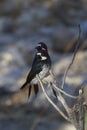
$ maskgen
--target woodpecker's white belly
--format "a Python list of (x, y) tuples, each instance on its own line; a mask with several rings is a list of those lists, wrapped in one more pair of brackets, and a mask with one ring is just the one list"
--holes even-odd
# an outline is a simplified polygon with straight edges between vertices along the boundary
[[(42, 70), (39, 74), (40, 79), (42, 79), (46, 77), (47, 75), (48, 77), (49, 71), (49, 67), (46, 65), (44, 65)], [(36, 77), (32, 79), (31, 83), (33, 84), (37, 84), (38, 82), (37, 78)]]

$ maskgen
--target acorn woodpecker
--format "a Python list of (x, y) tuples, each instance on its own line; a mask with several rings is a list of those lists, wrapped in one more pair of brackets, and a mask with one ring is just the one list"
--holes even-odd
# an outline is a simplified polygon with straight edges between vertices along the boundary
[(22, 86), (20, 89), (24, 89), (27, 85), (29, 88), (28, 98), (30, 96), (32, 87), (34, 88), (35, 94), (37, 94), (39, 90), (39, 85), (38, 87), (39, 84), (38, 79), (36, 77), (37, 73), (42, 81), (43, 81), (44, 78), (49, 75), (49, 71), (51, 68), (51, 61), (50, 57), (48, 53), (47, 45), (45, 43), (41, 42), (39, 42), (35, 48), (37, 51), (34, 59), (32, 65), (31, 69), (26, 79), (26, 81)]

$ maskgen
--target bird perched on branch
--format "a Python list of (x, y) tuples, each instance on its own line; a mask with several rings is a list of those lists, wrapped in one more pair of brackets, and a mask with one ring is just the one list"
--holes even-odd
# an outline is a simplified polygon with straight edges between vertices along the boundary
[(39, 42), (35, 48), (37, 51), (34, 59), (32, 65), (31, 69), (27, 77), (25, 82), (21, 88), (19, 89), (24, 89), (27, 85), (29, 87), (29, 91), (28, 96), (29, 97), (31, 93), (31, 89), (34, 88), (35, 94), (37, 94), (39, 90), (39, 85), (38, 87), (39, 84), (38, 79), (36, 77), (37, 73), (39, 77), (43, 82), (43, 80), (44, 78), (49, 75), (49, 71), (51, 68), (51, 61), (50, 57), (48, 53), (47, 45), (45, 43), (41, 42), (40, 43)]

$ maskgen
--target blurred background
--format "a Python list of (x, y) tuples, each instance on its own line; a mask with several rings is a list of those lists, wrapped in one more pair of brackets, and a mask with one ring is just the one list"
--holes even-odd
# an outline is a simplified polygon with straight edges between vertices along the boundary
[[(73, 55), (73, 53), (78, 36), (78, 30), (77, 25), (80, 24), (81, 26), (81, 40), (80, 38), (81, 47), (69, 72), (66, 79), (66, 83), (64, 89), (69, 93), (77, 95), (78, 94), (78, 90), (83, 84), (83, 87), (87, 85), (87, 0), (43, 0), (45, 1), (39, 0), (0, 0), (0, 129), (3, 130), (20, 130), (18, 129), (25, 130), (23, 129), (30, 130), (48, 130), (48, 128), (51, 130), (66, 130), (70, 129), (74, 130), (73, 126), (64, 121), (60, 116), (48, 102), (41, 91), (35, 98), (31, 97), (30, 102), (28, 102), (27, 95), (27, 90), (20, 92), (19, 89), (24, 82), (31, 66), (33, 58), (35, 53), (35, 49), (34, 49), (38, 42), (42, 41), (46, 43), (49, 49), (49, 53), (51, 57), (52, 61), (52, 65), (56, 78), (60, 85), (61, 85), (62, 80), (64, 72), (71, 60)], [(87, 89), (85, 89), (85, 93), (84, 96), (87, 100)], [(72, 100), (68, 100), (69, 103), (72, 104)]]

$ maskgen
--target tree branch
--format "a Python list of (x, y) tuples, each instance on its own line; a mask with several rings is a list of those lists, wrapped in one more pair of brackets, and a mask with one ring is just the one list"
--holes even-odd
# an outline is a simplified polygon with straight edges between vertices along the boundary
[(57, 91), (60, 92), (65, 95), (71, 98), (76, 99), (80, 96), (74, 96), (69, 94), (62, 90), (58, 87), (57, 88), (57, 84), (56, 86), (53, 82), (52, 84)]
[(83, 89), (80, 89), (79, 92), (79, 102), (78, 100), (79, 106), (78, 116), (79, 118), (79, 123), (81, 130), (84, 130), (84, 114), (83, 101)]
[(64, 114), (54, 102), (50, 99), (45, 90), (43, 84), (38, 75), (36, 75), (37, 78), (40, 84), (44, 94), (45, 95), (47, 99), (56, 110), (68, 121), (70, 122), (69, 118)]
[(63, 89), (65, 84), (66, 77), (69, 70), (74, 61), (75, 58), (78, 51), (78, 49), (80, 45), (80, 38), (81, 30), (80, 25), (78, 25), (79, 31), (78, 39), (77, 42), (73, 56), (73, 57), (70, 64), (69, 65), (65, 71), (63, 78), (63, 80), (61, 88)]

